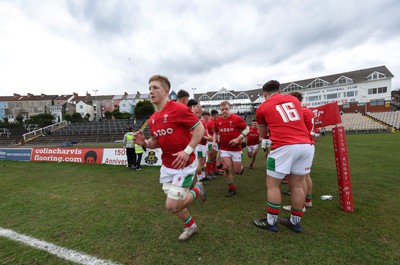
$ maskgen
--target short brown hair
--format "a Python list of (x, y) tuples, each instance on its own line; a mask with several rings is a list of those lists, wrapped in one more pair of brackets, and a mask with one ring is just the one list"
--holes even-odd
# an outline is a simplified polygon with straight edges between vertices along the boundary
[(178, 91), (177, 96), (178, 99), (188, 97), (190, 96), (188, 92), (185, 90), (182, 89)]
[(167, 87), (168, 90), (169, 88), (170, 90), (171, 86), (169, 79), (165, 76), (159, 75), (154, 75), (149, 79), (149, 83), (153, 81), (159, 81), (162, 85)]
[(289, 94), (295, 97), (301, 102), (302, 102), (303, 98), (303, 97), (302, 93), (298, 92), (299, 91), (296, 91), (292, 92)]
[(204, 116), (210, 116), (210, 112), (206, 111), (203, 111), (201, 115)]
[(279, 91), (280, 85), (281, 84), (277, 81), (275, 80), (272, 80), (268, 81), (268, 82), (264, 84), (262, 88), (263, 92), (274, 92)]

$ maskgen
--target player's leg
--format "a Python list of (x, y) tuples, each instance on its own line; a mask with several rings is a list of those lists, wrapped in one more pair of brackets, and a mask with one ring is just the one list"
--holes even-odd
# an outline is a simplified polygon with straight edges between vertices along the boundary
[(253, 220), (253, 223), (258, 227), (274, 232), (278, 231), (277, 222), (280, 211), (281, 203), (281, 194), (280, 187), (282, 180), (290, 171), (292, 158), (290, 153), (287, 149), (285, 145), (272, 151), (268, 158), (267, 163), (267, 175), (266, 179), (267, 195), (267, 214), (266, 218)]
[(289, 150), (292, 158), (291, 165), (290, 174), (288, 177), (289, 185), (291, 192), (291, 217), (288, 219), (282, 219), (281, 222), (286, 226), (296, 232), (301, 232), (301, 228), (300, 223), (304, 213), (303, 209), (306, 195), (306, 189), (307, 189), (305, 177), (309, 173), (312, 161), (312, 149), (311, 145), (307, 144), (300, 144), (288, 146), (288, 152)]
[(220, 153), (221, 152), (220, 156), (222, 165), (224, 170), (225, 176), (226, 181), (228, 185), (228, 191), (226, 195), (228, 197), (234, 196), (236, 193), (236, 187), (234, 183), (234, 179), (232, 169), (233, 166), (232, 159), (229, 152), (227, 151), (222, 151), (221, 149)]
[(166, 201), (166, 209), (180, 218), (183, 222), (185, 226), (184, 232), (180, 235), (179, 240), (184, 241), (190, 238), (193, 234), (197, 232), (197, 224), (195, 223), (193, 218), (186, 209), (197, 197), (204, 201), (206, 198), (205, 190), (201, 184), (197, 183), (194, 188), (190, 188), (192, 182), (194, 177), (197, 164), (196, 161), (189, 166), (179, 170), (172, 169), (162, 166), (160, 172), (161, 173), (160, 180), (163, 185), (162, 189), (167, 196)]
[(305, 177), (306, 183), (306, 197), (305, 206), (309, 208), (313, 207), (312, 206), (312, 200), (313, 184), (312, 179), (310, 174), (306, 174), (306, 179)]
[(256, 226), (276, 233), (278, 229), (277, 225), (277, 221), (279, 216), (280, 211), (281, 199), (280, 187), (281, 181), (284, 176), (279, 174), (274, 174), (274, 177), (268, 174), (266, 178), (267, 198), (267, 208), (266, 206), (267, 213), (266, 217), (261, 219), (256, 219), (252, 221)]
[(251, 160), (250, 167), (251, 168), (253, 168), (253, 166), (255, 162), (258, 151), (258, 145), (256, 145), (252, 146)]
[(233, 170), (234, 174), (238, 174), (239, 175), (243, 174), (244, 167), (242, 163), (242, 152), (240, 151), (233, 151), (229, 153), (231, 153), (231, 157), (233, 166)]
[(197, 145), (195, 149), (197, 160), (198, 163), (197, 164), (196, 172), (197, 182), (201, 182), (204, 181), (205, 175), (205, 174), (203, 171), (205, 160), (205, 154), (201, 145)]

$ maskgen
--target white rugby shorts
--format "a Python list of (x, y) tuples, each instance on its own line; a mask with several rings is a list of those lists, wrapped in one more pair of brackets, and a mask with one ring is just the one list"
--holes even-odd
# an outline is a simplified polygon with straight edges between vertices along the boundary
[(196, 155), (196, 157), (201, 157), (205, 158), (207, 154), (207, 147), (206, 145), (202, 145), (198, 144), (195, 149)]
[(193, 163), (186, 167), (182, 169), (175, 169), (166, 167), (162, 164), (160, 171), (160, 183), (171, 183), (176, 186), (187, 188), (191, 186), (193, 179), (194, 178), (197, 166), (197, 161), (196, 159)]
[(213, 150), (218, 151), (218, 145), (216, 142), (214, 148), (213, 146), (213, 142), (211, 141), (207, 141), (207, 147), (208, 151)]
[(259, 146), (258, 144), (254, 145), (249, 145), (251, 146), (247, 145), (246, 148), (248, 153), (250, 153), (254, 150), (258, 150)]
[(220, 150), (220, 158), (229, 157), (231, 157), (233, 162), (241, 162), (242, 160), (242, 151), (232, 151)]
[(313, 157), (313, 149), (312, 145), (308, 144), (296, 144), (292, 145), (287, 145), (279, 147), (271, 151), (268, 157), (267, 164), (267, 175), (275, 178), (282, 179), (287, 175), (290, 174), (302, 175), (310, 173), (311, 166)]

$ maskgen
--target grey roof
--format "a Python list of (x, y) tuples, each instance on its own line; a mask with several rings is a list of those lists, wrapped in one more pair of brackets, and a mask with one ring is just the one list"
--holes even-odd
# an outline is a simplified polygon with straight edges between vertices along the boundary
[[(289, 82), (285, 83), (281, 83), (280, 89), (282, 90), (291, 84), (294, 83), (302, 87), (306, 87), (316, 79), (320, 79), (327, 82), (331, 84), (341, 77), (344, 76), (352, 79), (354, 83), (359, 83), (367, 81), (367, 77), (374, 72), (378, 72), (384, 74), (388, 78), (393, 78), (394, 76), (384, 65), (380, 66), (352, 71), (344, 72), (331, 75), (322, 76), (306, 79)], [(262, 89), (258, 88), (244, 91), (237, 91), (225, 89), (231, 93), (236, 96), (240, 93), (243, 92), (249, 95), (251, 102), (254, 102), (262, 93)], [(220, 92), (222, 88), (217, 91), (209, 91), (205, 93), (200, 93), (194, 94), (194, 98), (198, 101), (201, 96), (206, 95), (212, 98), (216, 93)]]
[(332, 84), (334, 82), (338, 79), (343, 76), (347, 77), (353, 80), (354, 83), (359, 83), (367, 81), (367, 77), (371, 74), (375, 72), (378, 72), (383, 74), (387, 77), (389, 78), (393, 78), (395, 76), (385, 67), (387, 66), (377, 66), (379, 67), (375, 67), (353, 71), (346, 72), (323, 76), (316, 77), (307, 79), (289, 82), (285, 83), (281, 83), (281, 90), (282, 90), (291, 84), (294, 83), (300, 86), (305, 87), (306, 87), (315, 80), (318, 79), (325, 81)]
[(251, 102), (254, 102), (261, 94), (262, 96), (262, 90), (260, 89), (259, 88), (250, 90), (242, 91), (229, 90), (225, 88), (222, 88), (220, 90), (203, 93), (194, 94), (194, 98), (198, 101), (201, 96), (205, 95), (205, 94), (211, 98), (216, 94), (220, 92), (223, 89), (224, 89), (231, 93), (236, 97), (237, 96), (241, 93), (244, 93), (248, 95), (250, 99)]

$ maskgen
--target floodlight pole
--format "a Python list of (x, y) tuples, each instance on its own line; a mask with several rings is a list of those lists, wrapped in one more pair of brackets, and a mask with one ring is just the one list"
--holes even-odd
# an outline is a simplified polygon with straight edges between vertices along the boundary
[(192, 88), (193, 92), (193, 99), (195, 99), (195, 90), (198, 88)]
[(93, 90), (95, 94), (96, 109), (95, 116), (95, 120), (98, 121), (98, 105), (97, 107), (98, 104), (97, 99), (97, 95), (98, 89), (95, 89)]

